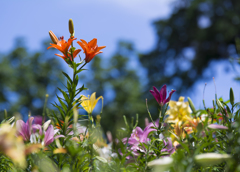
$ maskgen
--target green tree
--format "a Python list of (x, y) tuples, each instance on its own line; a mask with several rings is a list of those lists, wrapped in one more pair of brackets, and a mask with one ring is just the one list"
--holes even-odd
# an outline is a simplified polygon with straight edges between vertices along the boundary
[[(156, 30), (157, 42), (154, 49), (150, 52), (140, 56), (140, 60), (142, 64), (148, 71), (149, 87), (154, 85), (159, 87), (164, 84), (169, 84), (180, 94), (188, 92), (198, 80), (204, 79), (205, 81), (213, 76), (215, 71), (211, 67), (210, 63), (214, 60), (227, 59), (231, 56), (236, 55), (235, 45), (235, 39), (240, 33), (240, 1), (236, 0), (180, 0), (175, 3), (175, 7), (172, 13), (168, 19), (162, 19), (154, 22), (154, 26)], [(204, 75), (205, 69), (210, 69), (208, 75)]]
[(30, 110), (32, 115), (42, 115), (43, 109), (46, 94), (50, 95), (49, 96), (49, 102), (52, 102), (57, 90), (57, 85), (60, 85), (60, 82), (63, 78), (61, 72), (60, 73), (62, 67), (58, 58), (53, 56), (51, 50), (46, 51), (49, 45), (48, 41), (43, 44), (41, 51), (32, 53), (28, 51), (27, 47), (24, 44), (24, 40), (21, 38), (17, 38), (14, 49), (10, 53), (6, 54), (0, 54), (0, 103), (1, 117), (3, 117), (3, 110), (6, 109), (11, 116), (15, 112), (19, 112), (23, 115), (27, 115)]

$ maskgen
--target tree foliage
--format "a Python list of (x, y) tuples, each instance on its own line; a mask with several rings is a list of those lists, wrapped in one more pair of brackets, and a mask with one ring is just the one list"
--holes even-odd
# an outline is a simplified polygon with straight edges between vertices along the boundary
[[(204, 79), (205, 81), (213, 76), (215, 71), (211, 69), (210, 63), (214, 60), (226, 59), (235, 54), (236, 56), (235, 43), (235, 38), (239, 36), (240, 18), (240, 1), (236, 0), (180, 0), (175, 3), (175, 7), (171, 16), (167, 19), (162, 19), (154, 22), (154, 26), (156, 31), (157, 42), (154, 49), (150, 52), (145, 54), (142, 54), (140, 60), (142, 64), (148, 71), (149, 87), (154, 85), (159, 86), (165, 84), (170, 84), (180, 93), (186, 92), (190, 88), (199, 80)], [(210, 69), (209, 75), (204, 75), (205, 69)]]
[(48, 41), (43, 46), (43, 51), (31, 53), (24, 44), (24, 40), (21, 38), (16, 39), (16, 45), (10, 53), (6, 54), (0, 54), (0, 106), (2, 116), (5, 108), (11, 116), (15, 112), (19, 112), (23, 115), (27, 115), (30, 110), (32, 115), (42, 115), (43, 109), (45, 99), (45, 95), (48, 94), (50, 101), (52, 101), (57, 89), (56, 84), (59, 84), (63, 77), (62, 76), (60, 70), (62, 67), (59, 60), (55, 57), (46, 52)]

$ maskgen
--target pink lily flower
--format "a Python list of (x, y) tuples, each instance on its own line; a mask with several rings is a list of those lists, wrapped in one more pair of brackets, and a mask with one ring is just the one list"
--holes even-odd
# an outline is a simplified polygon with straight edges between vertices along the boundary
[(165, 148), (160, 151), (162, 152), (168, 152), (170, 155), (174, 153), (175, 151), (175, 149), (172, 143), (172, 142), (171, 138), (167, 138), (167, 142), (166, 140), (163, 140), (164, 144), (166, 147)]
[(45, 146), (47, 146), (52, 143), (55, 139), (62, 137), (64, 137), (63, 135), (59, 135), (55, 136), (59, 130), (57, 129), (54, 130), (54, 129), (53, 125), (50, 125), (45, 133), (45, 135), (44, 140), (42, 144)]
[[(148, 138), (149, 133), (153, 131), (157, 131), (158, 130), (152, 127), (157, 127), (158, 129), (159, 123), (159, 119), (154, 122), (155, 123), (150, 123), (146, 126), (144, 130), (143, 131), (140, 127), (136, 127), (133, 131), (129, 139), (125, 138), (121, 141), (125, 144), (128, 143), (128, 145), (129, 145), (127, 149), (131, 151), (134, 156), (138, 156), (139, 155), (139, 151), (144, 153), (145, 151), (146, 153), (145, 147), (140, 143), (146, 143), (146, 144), (151, 141), (150, 138)], [(169, 154), (170, 155), (175, 152), (175, 149), (172, 143), (171, 138), (164, 139), (163, 135), (161, 134), (160, 133), (160, 138), (162, 139), (164, 144), (164, 148), (160, 151), (163, 152), (168, 152)], [(127, 159), (131, 159), (133, 157), (129, 156), (128, 155)]]
[(29, 141), (30, 139), (30, 138), (32, 131), (32, 123), (34, 119), (34, 117), (30, 117), (27, 121), (26, 123), (22, 120), (17, 120), (16, 124), (17, 134), (17, 135), (21, 135), (23, 137), (24, 141)]
[[(63, 135), (59, 135), (55, 136), (59, 130), (57, 129), (54, 130), (54, 128), (51, 124), (50, 126), (50, 120), (44, 123), (43, 125), (35, 124), (34, 117), (30, 117), (27, 121), (26, 123), (22, 120), (17, 120), (16, 122), (17, 134), (18, 136), (22, 136), (24, 141), (30, 141), (34, 143), (40, 143), (40, 142), (44, 145), (42, 146), (46, 146), (50, 144), (56, 139), (61, 137), (65, 137)], [(41, 136), (44, 135), (44, 139), (42, 140), (40, 136)]]

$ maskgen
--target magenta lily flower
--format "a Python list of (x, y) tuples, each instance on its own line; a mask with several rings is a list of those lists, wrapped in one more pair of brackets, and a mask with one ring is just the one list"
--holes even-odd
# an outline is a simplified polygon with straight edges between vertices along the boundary
[(153, 90), (150, 90), (150, 92), (154, 97), (160, 106), (162, 106), (170, 101), (172, 94), (177, 90), (172, 90), (169, 94), (168, 98), (166, 98), (167, 92), (166, 85), (163, 85), (160, 91), (157, 90), (157, 88), (153, 86)]

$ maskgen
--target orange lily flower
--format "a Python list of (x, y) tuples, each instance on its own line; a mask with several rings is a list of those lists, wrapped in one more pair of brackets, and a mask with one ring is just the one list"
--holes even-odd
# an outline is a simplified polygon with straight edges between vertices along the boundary
[[(69, 58), (72, 61), (73, 60), (70, 54), (69, 53), (69, 48), (74, 40), (78, 39), (76, 38), (73, 37), (73, 36), (69, 38), (68, 41), (68, 42), (63, 39), (65, 38), (61, 37), (60, 36), (60, 40), (57, 41), (57, 44), (51, 43), (50, 42), (51, 47), (50, 45), (47, 49), (51, 48), (55, 48), (62, 52), (63, 54), (64, 55), (54, 54), (60, 57), (65, 60)], [(73, 53), (73, 57), (74, 59), (81, 50), (80, 49), (76, 49)]]
[(106, 47), (107, 46), (102, 46), (98, 47), (97, 43), (97, 39), (95, 38), (93, 39), (89, 42), (87, 43), (85, 40), (81, 39), (79, 39), (83, 42), (78, 41), (77, 43), (81, 46), (84, 51), (85, 55), (86, 55), (85, 60), (86, 63), (89, 63), (94, 57), (95, 56), (98, 54), (102, 53), (102, 51), (99, 51), (102, 49)]

